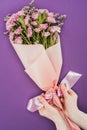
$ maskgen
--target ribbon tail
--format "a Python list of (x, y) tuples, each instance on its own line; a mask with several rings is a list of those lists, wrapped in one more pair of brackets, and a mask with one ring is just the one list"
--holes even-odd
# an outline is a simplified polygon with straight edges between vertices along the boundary
[(70, 130), (82, 130), (78, 127), (80, 126), (78, 126), (73, 122), (65, 115), (65, 117), (67, 121), (70, 128)]

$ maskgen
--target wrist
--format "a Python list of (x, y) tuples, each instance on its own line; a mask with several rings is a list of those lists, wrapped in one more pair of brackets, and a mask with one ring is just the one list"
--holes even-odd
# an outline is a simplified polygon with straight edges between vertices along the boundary
[(55, 125), (57, 130), (70, 130), (69, 126), (63, 114), (62, 115), (56, 116), (54, 120), (53, 121)]
[(69, 117), (74, 123), (76, 120), (77, 118), (78, 120), (80, 111), (78, 108), (74, 108), (74, 110), (69, 116)]

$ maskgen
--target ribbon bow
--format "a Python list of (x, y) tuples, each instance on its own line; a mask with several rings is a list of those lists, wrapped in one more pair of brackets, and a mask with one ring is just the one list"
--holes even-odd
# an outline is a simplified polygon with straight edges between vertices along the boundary
[[(46, 91), (44, 95), (43, 95), (45, 99), (49, 102), (53, 103), (52, 100), (53, 98), (54, 100), (54, 104), (58, 109), (61, 113), (62, 112), (65, 118), (69, 125), (71, 130), (80, 130), (80, 129), (75, 123), (70, 120), (64, 110), (60, 101), (59, 97), (62, 97), (63, 96), (60, 89), (56, 84), (56, 82), (52, 83), (55, 85), (53, 86)], [(81, 74), (70, 71), (68, 73), (62, 81), (61, 83), (65, 83), (68, 91), (69, 88), (73, 88), (71, 87), (78, 81), (81, 76)], [(38, 97), (39, 96), (35, 97), (29, 100), (27, 107), (28, 110), (32, 112), (33, 112), (40, 109), (40, 108), (44, 106), (39, 102)]]

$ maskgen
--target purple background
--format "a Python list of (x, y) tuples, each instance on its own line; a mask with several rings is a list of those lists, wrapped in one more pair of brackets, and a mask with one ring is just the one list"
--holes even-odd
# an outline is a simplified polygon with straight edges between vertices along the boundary
[[(55, 130), (55, 127), (53, 123), (47, 119), (39, 116), (38, 112), (32, 113), (27, 111), (26, 108), (27, 103), (28, 99), (41, 93), (42, 92), (30, 78), (25, 74), (24, 69), (22, 65), (15, 52), (10, 44), (8, 37), (3, 34), (5, 30), (5, 23), (3, 22), (3, 18), (9, 13), (13, 13), (18, 11), (20, 9), (25, 5), (29, 5), (27, 4), (31, 1), (29, 0), (2, 0), (0, 4), (0, 130), (35, 130), (33, 129), (40, 130)], [(61, 35), (61, 41), (63, 56), (64, 61), (63, 66), (62, 72), (60, 77), (60, 81), (68, 71), (71, 70), (78, 72), (84, 75), (82, 77), (79, 81), (73, 88), (78, 94), (79, 96), (78, 104), (80, 109), (85, 112), (87, 112), (87, 79), (87, 62), (86, 58), (87, 54), (87, 30), (86, 26), (87, 22), (87, 0), (52, 0), (54, 1), (48, 0), (36, 0), (35, 2), (35, 6), (41, 8), (46, 8), (52, 11), (61, 13), (62, 14), (67, 14), (67, 18), (65, 21), (64, 27), (63, 27)]]

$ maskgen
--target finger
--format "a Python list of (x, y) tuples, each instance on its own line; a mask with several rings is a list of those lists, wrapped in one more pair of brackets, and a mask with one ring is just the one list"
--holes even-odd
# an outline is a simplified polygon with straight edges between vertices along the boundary
[(54, 86), (54, 87), (55, 92), (58, 88), (58, 86)]
[(60, 98), (61, 102), (64, 103), (64, 98)]
[(71, 95), (76, 95), (76, 93), (71, 89), (70, 88), (67, 92)]
[(61, 84), (60, 86), (63, 96), (66, 97), (68, 93), (67, 94), (67, 89), (65, 85), (66, 84)]
[(39, 114), (42, 115), (44, 114), (45, 108), (43, 106), (40, 110), (39, 108)]
[(42, 103), (44, 107), (48, 107), (49, 105), (47, 101), (45, 100), (43, 96), (39, 96), (39, 98), (38, 98), (41, 103)]
[(62, 109), (62, 105), (58, 96), (56, 95), (57, 94), (53, 95), (53, 104), (57, 107), (61, 109)]
[(48, 103), (52, 106), (54, 106), (53, 101), (51, 101)]

